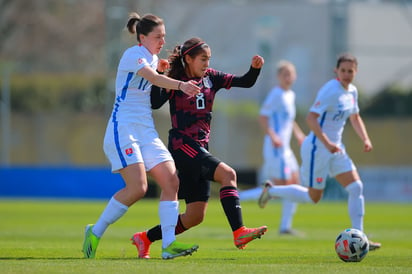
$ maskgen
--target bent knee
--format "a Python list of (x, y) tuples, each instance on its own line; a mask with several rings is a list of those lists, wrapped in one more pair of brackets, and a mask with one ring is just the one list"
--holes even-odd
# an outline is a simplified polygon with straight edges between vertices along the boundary
[(223, 166), (219, 166), (219, 167), (216, 171), (215, 176), (215, 180), (221, 183), (222, 186), (230, 186), (237, 187), (237, 182), (236, 184), (237, 179), (237, 175), (235, 170), (227, 165), (225, 164), (221, 165)]
[(195, 226), (199, 225), (204, 219), (204, 215), (199, 213), (200, 214), (193, 214), (189, 216), (188, 217), (185, 221), (184, 226), (188, 229)]
[(346, 186), (345, 189), (349, 194), (349, 195), (358, 196), (362, 195), (363, 191), (363, 185), (361, 181), (360, 180), (356, 180), (358, 181), (355, 181)]
[(318, 203), (321, 199), (323, 195), (323, 190), (316, 189), (312, 188), (309, 188), (309, 195), (313, 203)]
[(147, 191), (147, 185), (138, 185), (140, 186), (131, 187), (127, 187), (127, 188), (126, 192), (129, 197), (130, 200), (134, 202), (133, 203), (139, 200), (144, 197)]
[(321, 200), (321, 197), (311, 197), (313, 203), (316, 204)]

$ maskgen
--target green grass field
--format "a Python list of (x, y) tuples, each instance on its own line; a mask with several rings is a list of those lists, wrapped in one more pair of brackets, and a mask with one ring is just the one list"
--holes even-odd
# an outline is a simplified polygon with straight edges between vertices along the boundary
[(249, 227), (267, 225), (269, 230), (261, 239), (250, 243), (245, 250), (238, 250), (234, 247), (231, 232), (218, 200), (212, 198), (205, 221), (200, 225), (178, 236), (179, 241), (199, 243), (200, 248), (194, 255), (165, 261), (160, 258), (161, 242), (155, 242), (151, 247), (151, 260), (137, 260), (135, 246), (130, 244), (129, 238), (136, 231), (146, 229), (158, 223), (157, 208), (158, 200), (144, 199), (132, 207), (125, 216), (109, 228), (100, 243), (96, 259), (92, 260), (83, 259), (81, 251), (84, 225), (95, 222), (105, 205), (105, 201), (72, 201), (0, 200), (0, 273), (245, 273), (412, 273), (412, 204), (389, 204), (367, 203), (365, 222), (366, 232), (372, 240), (382, 242), (383, 247), (379, 250), (372, 252), (360, 263), (344, 263), (336, 255), (334, 249), (334, 241), (338, 233), (350, 225), (345, 202), (323, 202), (316, 205), (300, 205), (295, 216), (294, 227), (307, 234), (302, 238), (279, 236), (277, 232), (280, 212), (280, 203), (275, 201), (271, 203), (264, 209), (258, 208), (255, 202), (246, 202), (242, 204), (245, 225)]

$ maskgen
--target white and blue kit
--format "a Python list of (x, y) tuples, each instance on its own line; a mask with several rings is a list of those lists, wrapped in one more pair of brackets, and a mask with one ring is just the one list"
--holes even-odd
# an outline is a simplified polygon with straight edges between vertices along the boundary
[(301, 156), (302, 160), (301, 171), (301, 180), (303, 185), (317, 189), (324, 189), (326, 181), (328, 175), (334, 177), (339, 174), (357, 169), (351, 159), (346, 153), (344, 144), (342, 142), (342, 135), (347, 119), (353, 114), (359, 113), (357, 88), (351, 83), (346, 91), (341, 84), (336, 78), (327, 82), (320, 90), (314, 103), (310, 108), (310, 112), (319, 114), (318, 120), (323, 132), (326, 134), (330, 141), (340, 146), (341, 152), (333, 153), (327, 150), (323, 143), (322, 144), (312, 131), (305, 139), (301, 147)]
[(286, 180), (290, 179), (292, 173), (298, 171), (298, 164), (295, 156), (290, 146), (296, 112), (295, 103), (295, 93), (291, 90), (286, 91), (279, 87), (274, 87), (267, 96), (260, 110), (260, 115), (268, 117), (268, 126), (278, 135), (281, 140), (283, 145), (280, 147), (274, 147), (272, 142), (270, 136), (266, 134), (264, 139), (263, 150), (264, 163), (263, 168), (263, 174), (266, 178)]
[(107, 125), (104, 141), (104, 151), (112, 166), (112, 171), (115, 172), (131, 164), (138, 163), (144, 163), (146, 170), (149, 170), (158, 164), (165, 161), (173, 161), (169, 152), (159, 137), (154, 124), (150, 100), (151, 83), (137, 74), (138, 71), (146, 66), (150, 66), (154, 71), (157, 67), (158, 61), (157, 55), (153, 55), (143, 46), (137, 45), (127, 49), (124, 53), (119, 63), (116, 80), (116, 91), (115, 100), (112, 113)]

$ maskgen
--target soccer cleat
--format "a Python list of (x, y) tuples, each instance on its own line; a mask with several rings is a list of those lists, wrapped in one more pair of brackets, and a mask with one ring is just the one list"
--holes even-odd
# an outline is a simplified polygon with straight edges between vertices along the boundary
[(369, 240), (369, 251), (371, 251), (381, 248), (381, 243), (375, 242), (373, 242)]
[(234, 238), (234, 242), (235, 246), (239, 249), (244, 249), (246, 246), (246, 244), (253, 240), (261, 237), (267, 230), (267, 226), (262, 226), (258, 228), (247, 228), (243, 225), (242, 227), (233, 232)]
[(85, 238), (84, 240), (82, 252), (84, 253), (84, 258), (95, 258), (97, 247), (99, 243), (100, 238), (93, 234), (92, 229), (94, 225), (92, 224), (88, 224), (85, 229)]
[(199, 246), (195, 244), (186, 244), (175, 241), (174, 241), (166, 248), (162, 248), (162, 259), (171, 259), (182, 256), (190, 255), (197, 250)]
[(133, 245), (135, 245), (138, 251), (138, 258), (147, 259), (151, 258), (150, 257), (150, 246), (152, 242), (148, 239), (146, 231), (144, 232), (139, 232), (134, 234), (131, 239)]
[(262, 192), (258, 200), (258, 204), (260, 208), (264, 208), (269, 200), (271, 199), (269, 192), (269, 189), (273, 186), (271, 182), (268, 180), (266, 181), (265, 182), (262, 191)]

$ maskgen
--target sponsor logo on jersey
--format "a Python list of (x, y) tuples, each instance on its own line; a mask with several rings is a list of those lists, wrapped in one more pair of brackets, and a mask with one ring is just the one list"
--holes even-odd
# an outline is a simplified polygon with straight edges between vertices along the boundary
[(124, 150), (126, 151), (125, 152), (127, 156), (131, 156), (133, 153), (133, 148), (128, 148)]
[(314, 104), (314, 107), (319, 107), (321, 103), (322, 102), (318, 101)]

